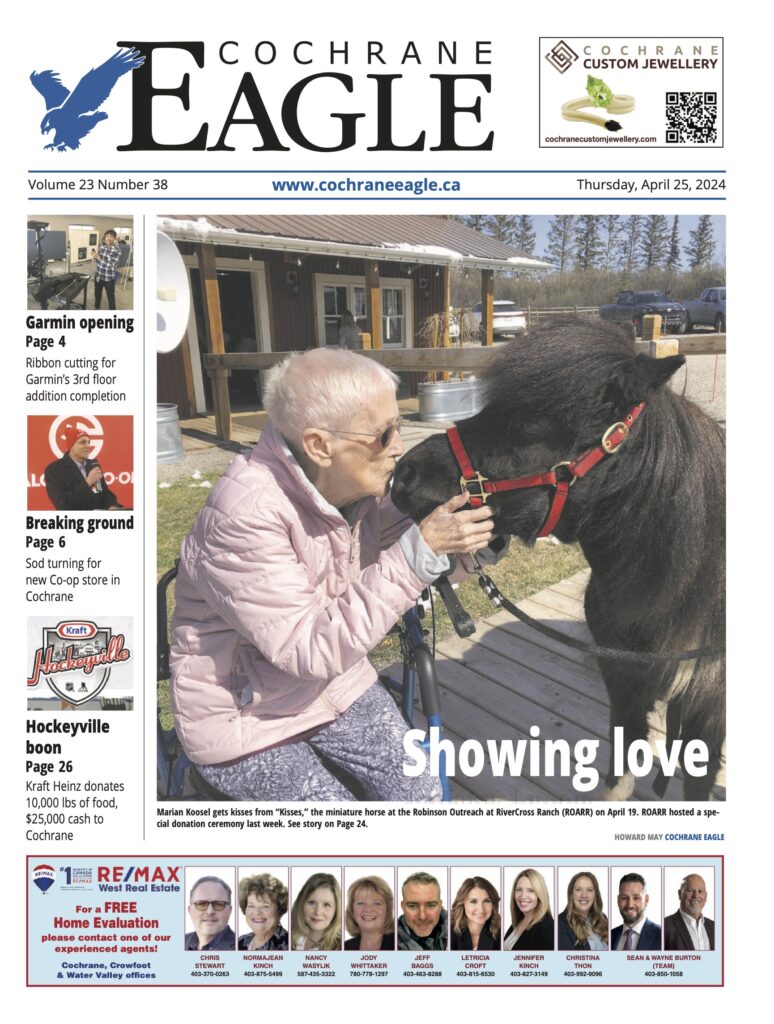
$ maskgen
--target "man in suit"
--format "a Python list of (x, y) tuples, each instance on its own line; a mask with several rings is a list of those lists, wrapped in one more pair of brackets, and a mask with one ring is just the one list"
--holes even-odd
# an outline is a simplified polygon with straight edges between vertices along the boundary
[(715, 930), (714, 921), (703, 916), (703, 911), (707, 897), (706, 887), (703, 878), (697, 874), (689, 874), (682, 880), (678, 893), (680, 904), (678, 912), (665, 918), (665, 949), (677, 951), (715, 950)]
[(93, 446), (89, 434), (75, 423), (66, 422), (56, 434), (59, 447), (65, 454), (59, 459), (47, 466), (44, 474), (45, 484), (48, 496), (54, 508), (59, 511), (87, 511), (117, 509), (122, 508), (113, 492), (109, 490), (104, 480), (101, 468), (96, 461), (90, 460), (89, 456)]
[(647, 918), (645, 914), (649, 899), (644, 878), (639, 873), (631, 872), (621, 877), (617, 898), (618, 908), (624, 923), (613, 929), (611, 937), (611, 949), (628, 951), (639, 950), (661, 950), (661, 927)]

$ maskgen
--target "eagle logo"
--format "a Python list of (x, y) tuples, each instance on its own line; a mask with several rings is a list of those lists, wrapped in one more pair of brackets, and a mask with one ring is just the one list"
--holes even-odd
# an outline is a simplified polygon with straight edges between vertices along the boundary
[(31, 73), (30, 79), (36, 90), (42, 95), (46, 105), (46, 112), (40, 127), (43, 135), (54, 132), (54, 139), (44, 148), (60, 152), (78, 149), (81, 141), (100, 121), (107, 119), (108, 115), (99, 109), (109, 96), (115, 84), (121, 76), (144, 64), (145, 58), (137, 49), (125, 48), (119, 50), (98, 68), (93, 68), (83, 76), (72, 92), (63, 85), (58, 72), (51, 70)]

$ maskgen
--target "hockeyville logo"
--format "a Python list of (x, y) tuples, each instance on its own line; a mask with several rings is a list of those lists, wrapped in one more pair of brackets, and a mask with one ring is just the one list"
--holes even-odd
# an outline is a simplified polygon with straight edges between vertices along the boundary
[(44, 149), (62, 152), (80, 148), (81, 141), (100, 122), (108, 118), (108, 113), (99, 109), (105, 103), (119, 78), (142, 65), (146, 58), (135, 48), (122, 48), (101, 65), (88, 71), (71, 91), (62, 83), (59, 73), (50, 69), (41, 72), (33, 71), (29, 79), (45, 101), (45, 114), (40, 125), (41, 132), (45, 137), (54, 132), (54, 140), (46, 145)]
[(113, 635), (110, 627), (101, 627), (89, 621), (65, 621), (54, 627), (43, 629), (43, 645), (35, 650), (32, 674), (27, 680), (27, 687), (36, 687), (42, 678), (57, 696), (70, 704), (78, 705), (95, 698), (104, 688), (110, 676), (110, 666), (128, 661), (132, 654), (125, 644), (125, 636), (120, 633)]

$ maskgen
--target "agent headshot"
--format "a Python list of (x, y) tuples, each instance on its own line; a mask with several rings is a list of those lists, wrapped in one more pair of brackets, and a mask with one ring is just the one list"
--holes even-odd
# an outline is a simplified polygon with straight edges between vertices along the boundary
[(239, 884), (239, 906), (251, 931), (240, 936), (238, 942), (238, 950), (288, 950), (288, 933), (280, 922), (288, 907), (288, 891), (286, 886), (278, 879), (268, 874), (259, 874), (242, 878)]
[(439, 800), (440, 782), (427, 770), (416, 779), (405, 774), (403, 740), (408, 727), (394, 700), (379, 683), (368, 654), (431, 581), (450, 566), (445, 553), (480, 551), (492, 537), (491, 512), (462, 509), (467, 497), (456, 496), (434, 510), (417, 526), (399, 513), (387, 496), (396, 461), (403, 452), (395, 375), (365, 356), (345, 350), (313, 349), (283, 361), (269, 372), (263, 401), (270, 419), (251, 454), (236, 458), (212, 490), (181, 550), (170, 662), (172, 699), (177, 733), (186, 752), (210, 785), (236, 800)]
[(235, 951), (236, 937), (228, 922), (232, 913), (231, 889), (223, 880), (215, 876), (204, 876), (197, 881), (190, 892), (188, 911), (194, 930), (185, 935), (185, 949), (204, 951)]
[(348, 888), (345, 921), (347, 930), (353, 937), (345, 941), (344, 946), (345, 950), (359, 950), (363, 951), (395, 949), (393, 895), (392, 890), (383, 878), (376, 876), (368, 876), (356, 880)]
[(568, 884), (566, 909), (558, 915), (558, 950), (608, 950), (608, 920), (603, 911), (602, 897), (597, 879), (591, 872), (580, 872), (573, 876)]
[(309, 877), (294, 901), (291, 918), (292, 950), (341, 950), (341, 897), (339, 883), (332, 874), (318, 872)]
[(514, 881), (510, 901), (511, 924), (506, 933), (503, 945), (504, 950), (523, 950), (527, 951), (550, 950), (555, 949), (554, 930), (554, 921), (551, 911), (548, 889), (543, 875), (533, 869), (526, 869), (519, 874)]
[(703, 916), (703, 910), (707, 900), (707, 893), (704, 879), (699, 874), (689, 874), (682, 880), (678, 893), (680, 904), (678, 911), (664, 919), (664, 949), (673, 951), (696, 950), (715, 950), (715, 928), (714, 921)]
[(613, 929), (611, 936), (611, 950), (647, 950), (652, 951), (661, 949), (661, 927), (645, 917), (649, 900), (645, 880), (640, 874), (632, 872), (625, 875), (620, 879), (617, 900), (619, 912), (623, 920), (623, 924)]
[(88, 511), (122, 509), (114, 493), (109, 490), (104, 480), (102, 470), (97, 462), (89, 458), (93, 446), (89, 432), (68, 421), (59, 428), (56, 439), (60, 449), (66, 454), (47, 466), (44, 475), (47, 494), (54, 508), (59, 511)]
[(409, 876), (403, 883), (401, 906), (403, 912), (398, 919), (398, 950), (446, 950), (448, 944), (447, 921), (447, 912), (443, 909), (440, 885), (437, 879), (428, 873), (419, 871)]
[(499, 894), (491, 882), (482, 877), (474, 876), (464, 880), (455, 896), (451, 910), (450, 946), (452, 950), (499, 950), (501, 933), (500, 900)]

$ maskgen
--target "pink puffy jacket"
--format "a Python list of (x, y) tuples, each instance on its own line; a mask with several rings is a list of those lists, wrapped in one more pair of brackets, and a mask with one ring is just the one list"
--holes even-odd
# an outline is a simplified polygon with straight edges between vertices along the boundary
[(215, 487), (182, 546), (173, 623), (171, 691), (176, 728), (186, 752), (195, 763), (216, 764), (237, 759), (329, 723), (346, 710), (377, 678), (366, 656), (425, 587), (409, 565), (397, 539), (409, 524), (387, 499), (364, 499), (352, 528), (309, 482), (277, 431), (270, 424), (249, 457), (238, 457)]

